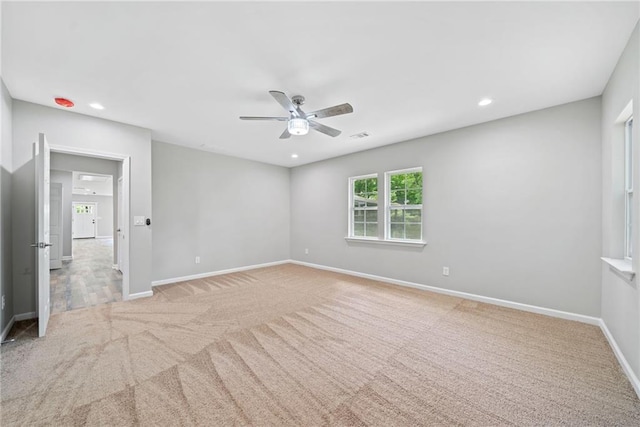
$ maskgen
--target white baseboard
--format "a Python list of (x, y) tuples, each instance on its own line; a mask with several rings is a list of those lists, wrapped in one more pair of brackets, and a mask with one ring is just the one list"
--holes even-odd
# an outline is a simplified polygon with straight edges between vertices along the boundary
[(112, 235), (108, 235), (106, 236), (96, 236), (95, 239), (106, 239), (113, 238), (113, 236)]
[(153, 291), (149, 290), (151, 291), (147, 291), (131, 294), (128, 295), (130, 296), (126, 299), (128, 300), (131, 300), (148, 297), (153, 296)]
[(64, 261), (69, 261), (73, 260), (73, 256), (62, 256), (61, 260)]
[(536, 306), (505, 300), (437, 287), (431, 286), (400, 280), (364, 273), (305, 262), (295, 260), (291, 260), (291, 263), (324, 270), (355, 276), (402, 286), (410, 287), (433, 292), (491, 304), (554, 317), (595, 325), (600, 325), (600, 318)]
[(37, 318), (37, 313), (35, 312), (29, 312), (25, 313), (17, 314), (14, 316), (15, 321), (20, 321), (24, 320), (33, 319)]
[(627, 376), (630, 382), (639, 398), (640, 398), (640, 381), (633, 371), (631, 367), (622, 352), (613, 336), (606, 325), (603, 319), (598, 319), (600, 320), (599, 325), (602, 331), (610, 345), (623, 370)]
[(266, 267), (274, 266), (294, 262), (291, 260), (283, 260), (260, 264), (246, 266), (216, 271), (197, 274), (192, 275), (152, 281), (152, 286), (157, 286), (174, 283), (214, 276), (232, 273)]
[(12, 316), (12, 317), (7, 325), (2, 331), (1, 335), (0, 336), (0, 342), (4, 341), (11, 330), (11, 329), (15, 322), (15, 316)]

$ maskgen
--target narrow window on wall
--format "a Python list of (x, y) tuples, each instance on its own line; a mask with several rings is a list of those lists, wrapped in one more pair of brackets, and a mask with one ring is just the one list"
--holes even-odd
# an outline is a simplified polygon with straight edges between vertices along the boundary
[(414, 168), (390, 172), (385, 173), (386, 199), (385, 208), (386, 223), (385, 238), (391, 240), (422, 240), (422, 216), (423, 182), (422, 168)]
[(633, 252), (632, 241), (632, 229), (633, 207), (633, 157), (632, 134), (633, 119), (631, 116), (625, 123), (625, 240), (625, 258), (631, 259)]
[(349, 237), (365, 237), (378, 238), (378, 183), (377, 174), (363, 176), (353, 177), (349, 179), (350, 187), (350, 204)]

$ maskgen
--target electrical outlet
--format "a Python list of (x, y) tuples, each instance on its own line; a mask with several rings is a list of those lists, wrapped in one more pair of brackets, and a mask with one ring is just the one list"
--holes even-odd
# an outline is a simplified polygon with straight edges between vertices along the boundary
[(443, 276), (449, 276), (449, 267), (444, 266), (442, 272)]
[(198, 264), (200, 263), (200, 258), (201, 257), (197, 256), (195, 258), (195, 263)]
[(2, 295), (1, 302), (1, 307), (3, 311), (5, 308), (5, 295)]
[(304, 252), (307, 256), (309, 253), (309, 249), (307, 248), (305, 248)]

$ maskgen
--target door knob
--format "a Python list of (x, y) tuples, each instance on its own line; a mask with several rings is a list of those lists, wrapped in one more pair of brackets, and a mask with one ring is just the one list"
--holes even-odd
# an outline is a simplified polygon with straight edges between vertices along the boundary
[(29, 245), (32, 247), (36, 247), (42, 249), (46, 248), (47, 247), (53, 246), (53, 244), (41, 242), (33, 244)]

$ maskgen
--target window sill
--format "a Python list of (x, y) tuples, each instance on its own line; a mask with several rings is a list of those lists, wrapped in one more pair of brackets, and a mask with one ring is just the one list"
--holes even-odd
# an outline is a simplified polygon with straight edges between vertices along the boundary
[(633, 280), (635, 273), (633, 270), (632, 262), (628, 259), (618, 259), (603, 257), (601, 257), (601, 260), (608, 264), (610, 268), (621, 275), (628, 280)]
[(367, 243), (389, 245), (395, 246), (416, 247), (423, 247), (428, 243), (425, 241), (420, 241), (398, 240), (385, 240), (372, 238), (348, 237), (344, 237), (347, 242), (362, 243)]

